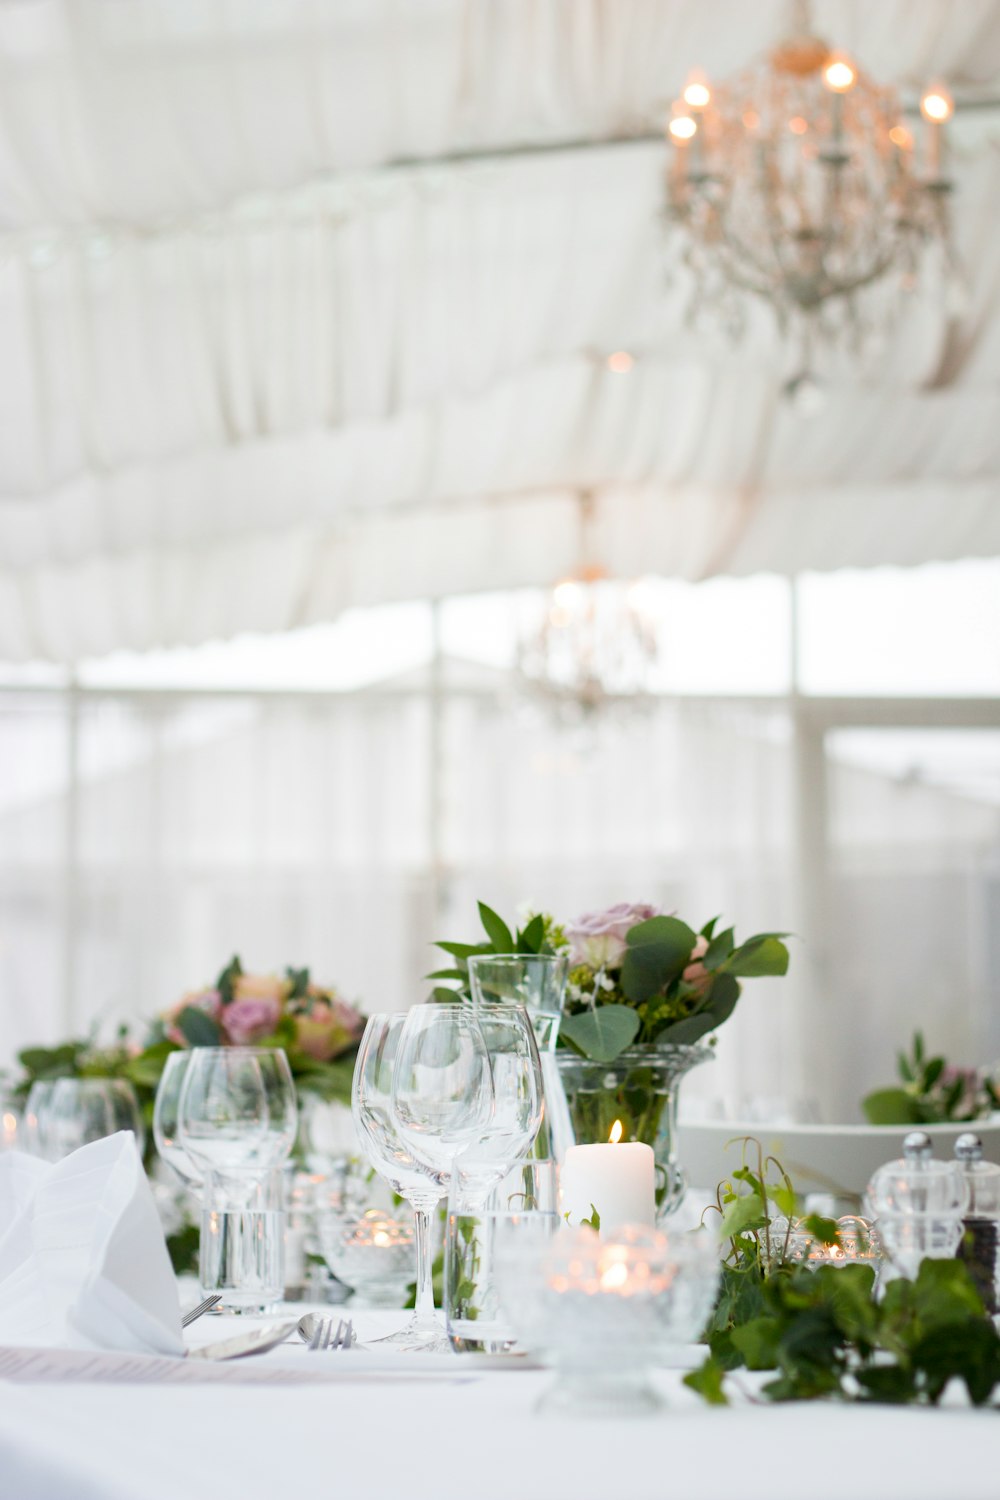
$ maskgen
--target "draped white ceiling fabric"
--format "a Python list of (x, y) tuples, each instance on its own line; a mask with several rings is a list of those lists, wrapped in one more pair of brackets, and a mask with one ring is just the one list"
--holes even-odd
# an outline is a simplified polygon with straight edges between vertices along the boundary
[[(685, 324), (686, 273), (660, 222), (664, 147), (644, 137), (694, 64), (719, 77), (751, 60), (777, 36), (785, 5), (741, 0), (467, 0), (254, 0), (34, 0), (0, 7), (0, 660), (62, 659), (288, 628), (330, 618), (351, 604), (547, 582), (578, 559), (576, 490), (595, 489), (602, 558), (612, 570), (698, 577), (1000, 555), (1000, 238), (1000, 141), (988, 127), (956, 136), (953, 224), (968, 294), (960, 311), (929, 280), (860, 368), (834, 363), (823, 408), (809, 417), (781, 397), (789, 357), (763, 316), (738, 351)], [(820, 0), (818, 29), (908, 96), (931, 74), (972, 89), (1000, 74), (999, 0)], [(626, 348), (638, 357), (627, 375), (606, 368), (607, 351)]]

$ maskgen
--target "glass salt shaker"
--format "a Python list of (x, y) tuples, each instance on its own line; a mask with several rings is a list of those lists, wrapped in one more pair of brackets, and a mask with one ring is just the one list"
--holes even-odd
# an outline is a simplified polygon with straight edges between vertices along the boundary
[(998, 1311), (998, 1253), (1000, 1249), (1000, 1166), (983, 1160), (982, 1140), (972, 1132), (965, 1132), (955, 1142), (955, 1156), (962, 1169), (969, 1192), (969, 1202), (963, 1222), (964, 1231), (957, 1254), (965, 1264), (988, 1313), (995, 1316)]

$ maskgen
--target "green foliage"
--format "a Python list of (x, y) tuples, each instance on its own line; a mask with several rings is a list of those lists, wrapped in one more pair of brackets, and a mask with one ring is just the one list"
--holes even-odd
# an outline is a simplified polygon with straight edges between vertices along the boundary
[(440, 940), (434, 943), (454, 961), (451, 965), (428, 974), (427, 979), (449, 981), (448, 986), (435, 986), (430, 995), (431, 1002), (453, 1003), (457, 1000), (472, 999), (467, 961), (473, 956), (552, 955), (563, 942), (561, 931), (552, 919), (541, 913), (533, 915), (523, 928), (515, 931), (491, 908), (480, 900), (478, 910), (486, 941), (472, 944)]
[[(631, 1045), (695, 1044), (716, 1030), (731, 1016), (740, 997), (740, 979), (787, 973), (789, 954), (780, 934), (758, 934), (737, 946), (732, 927), (716, 933), (718, 918), (710, 919), (699, 933), (676, 916), (658, 915), (635, 924), (626, 935), (626, 950), (620, 963), (596, 970), (582, 963), (569, 973), (568, 999), (559, 1044), (595, 1061), (610, 1063)], [(563, 930), (547, 914), (535, 914), (523, 930), (514, 932), (493, 909), (479, 902), (479, 913), (486, 940), (475, 944), (441, 941), (436, 944), (453, 962), (426, 976), (437, 983), (430, 998), (443, 1003), (471, 997), (467, 963), (474, 955), (565, 952), (568, 946)], [(631, 1023), (623, 1019), (626, 1011), (638, 1018)]]
[(589, 1217), (581, 1220), (581, 1226), (588, 1226), (596, 1232), (600, 1231), (601, 1222), (600, 1215), (594, 1204), (590, 1203), (591, 1212)]
[(919, 1031), (914, 1034), (911, 1052), (897, 1054), (897, 1067), (901, 1084), (875, 1090), (864, 1098), (862, 1105), (866, 1118), (873, 1125), (921, 1125), (948, 1122), (967, 1122), (984, 1118), (1000, 1107), (1000, 1094), (990, 1077), (980, 1070), (950, 1068), (943, 1056), (927, 1057), (924, 1036)]
[(560, 1034), (563, 1040), (582, 1056), (601, 1062), (613, 1062), (634, 1040), (642, 1023), (636, 1011), (626, 1006), (608, 1005), (563, 1018)]
[(937, 1404), (950, 1380), (960, 1379), (974, 1405), (987, 1403), (1000, 1383), (1000, 1337), (986, 1314), (965, 1265), (955, 1260), (924, 1260), (914, 1281), (899, 1279), (890, 1282), (881, 1301), (876, 1298), (871, 1265), (786, 1266), (761, 1281), (758, 1301), (731, 1331), (724, 1349), (711, 1352), (701, 1369), (686, 1377), (686, 1383), (710, 1402), (726, 1401), (721, 1381), (725, 1370), (739, 1366), (776, 1372), (762, 1391), (771, 1400), (806, 1400), (827, 1397), (873, 1403)]

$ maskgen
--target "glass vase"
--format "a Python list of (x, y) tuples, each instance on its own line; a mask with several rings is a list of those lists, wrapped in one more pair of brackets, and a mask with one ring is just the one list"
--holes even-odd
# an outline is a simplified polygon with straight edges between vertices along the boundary
[(680, 1082), (689, 1070), (715, 1056), (709, 1045), (631, 1046), (610, 1063), (592, 1061), (564, 1049), (553, 1054), (559, 1093), (546, 1095), (555, 1157), (562, 1162), (569, 1145), (609, 1142), (616, 1121), (622, 1122), (622, 1141), (641, 1141), (654, 1149), (656, 1209), (658, 1223), (679, 1208), (686, 1188), (686, 1177), (676, 1154), (677, 1102)]

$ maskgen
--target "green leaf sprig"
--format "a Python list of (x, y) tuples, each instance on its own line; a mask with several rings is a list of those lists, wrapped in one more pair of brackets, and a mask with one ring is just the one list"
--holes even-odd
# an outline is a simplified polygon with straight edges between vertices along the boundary
[(977, 1069), (950, 1069), (944, 1056), (928, 1056), (923, 1035), (919, 1030), (914, 1034), (910, 1054), (900, 1052), (896, 1058), (901, 1085), (876, 1090), (865, 1097), (861, 1104), (869, 1123), (876, 1125), (917, 1125), (947, 1122), (967, 1122), (986, 1117), (1000, 1106), (1000, 1094), (990, 1077)]

